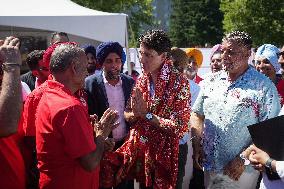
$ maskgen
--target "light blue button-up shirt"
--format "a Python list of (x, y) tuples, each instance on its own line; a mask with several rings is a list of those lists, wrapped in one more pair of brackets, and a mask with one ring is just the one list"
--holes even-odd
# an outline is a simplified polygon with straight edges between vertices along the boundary
[(210, 75), (201, 82), (201, 90), (193, 107), (192, 111), (205, 116), (204, 137), (203, 146), (206, 157), (205, 159), (204, 166), (205, 170), (219, 172), (223, 169), (226, 164), (237, 156), (247, 147), (251, 144), (251, 138), (247, 128), (248, 125), (254, 124), (276, 116), (279, 114), (280, 108), (280, 102), (276, 87), (269, 78), (250, 67), (247, 71), (234, 82), (232, 83), (228, 81), (228, 75), (224, 70)]

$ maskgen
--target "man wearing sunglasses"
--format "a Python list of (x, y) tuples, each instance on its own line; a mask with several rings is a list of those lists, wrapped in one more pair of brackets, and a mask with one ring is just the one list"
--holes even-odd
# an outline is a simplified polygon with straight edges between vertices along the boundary
[(49, 65), (45, 65), (47, 64), (43, 62), (43, 58), (44, 50), (35, 50), (33, 51), (27, 55), (27, 57), (26, 61), (31, 71), (21, 76), (21, 80), (26, 83), (27, 83), (31, 90), (33, 90), (47, 80), (49, 73), (50, 75), (49, 69)]

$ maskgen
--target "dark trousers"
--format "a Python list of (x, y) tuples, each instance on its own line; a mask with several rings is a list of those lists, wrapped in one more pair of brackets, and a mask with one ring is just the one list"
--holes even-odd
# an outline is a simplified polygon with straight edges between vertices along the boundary
[(178, 172), (177, 176), (176, 189), (182, 189), (183, 179), (183, 178), (185, 175), (185, 167), (187, 159), (188, 150), (188, 146), (186, 142), (185, 144), (179, 145), (179, 149), (178, 162)]
[(205, 189), (204, 182), (204, 174), (203, 170), (200, 170), (193, 167), (193, 175), (191, 181), (190, 179), (189, 189)]
[[(188, 150), (188, 146), (186, 142), (185, 144), (179, 145), (178, 163), (178, 172), (177, 176), (176, 189), (182, 189), (183, 178), (185, 175), (185, 167), (187, 159)], [(153, 185), (152, 187), (146, 187), (142, 184), (140, 184), (140, 189), (153, 189)]]

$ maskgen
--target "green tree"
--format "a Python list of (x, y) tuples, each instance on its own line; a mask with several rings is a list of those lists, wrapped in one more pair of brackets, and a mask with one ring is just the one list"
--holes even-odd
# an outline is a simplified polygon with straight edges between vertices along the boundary
[(182, 47), (197, 46), (204, 46), (207, 44), (215, 45), (214, 44), (220, 43), (223, 33), (222, 25), (223, 15), (219, 9), (220, 1), (218, 0), (173, 0), (172, 2), (173, 8), (170, 20), (170, 36), (173, 42), (174, 46)]
[(153, 25), (153, 21), (152, 10), (153, 12), (152, 4), (152, 0), (71, 0), (78, 4), (82, 6), (101, 11), (110, 12), (116, 12), (128, 14), (130, 23), (129, 30), (130, 28), (129, 37), (130, 40), (129, 45), (131, 47), (135, 47), (137, 44), (137, 40), (139, 33), (143, 32), (142, 30), (142, 26), (149, 25), (149, 26)]
[(271, 43), (278, 46), (282, 46), (284, 43), (284, 4), (283, 0), (221, 0), (221, 4), (220, 8), (224, 13), (224, 19), (223, 23), (225, 32), (229, 32), (233, 30), (240, 30), (248, 32), (252, 36), (255, 47), (261, 45), (265, 43)]

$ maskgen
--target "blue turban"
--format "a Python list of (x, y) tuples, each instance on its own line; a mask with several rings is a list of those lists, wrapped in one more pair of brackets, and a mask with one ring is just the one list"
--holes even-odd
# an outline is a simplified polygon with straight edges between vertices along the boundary
[(121, 58), (122, 62), (122, 64), (124, 64), (126, 57), (125, 52), (124, 54), (123, 47), (117, 42), (103, 42), (98, 46), (96, 50), (96, 54), (97, 60), (100, 65), (102, 65), (106, 57), (111, 53), (115, 53)]
[(278, 53), (280, 52), (278, 48), (276, 46), (269, 44), (265, 44), (261, 46), (257, 49), (257, 51), (255, 55), (255, 59), (257, 59), (263, 57), (267, 59), (274, 68), (277, 73), (279, 71), (281, 66), (280, 65), (278, 62)]
[(89, 52), (90, 53), (95, 57), (96, 57), (96, 48), (92, 45), (88, 44), (81, 47), (84, 49), (86, 56)]

